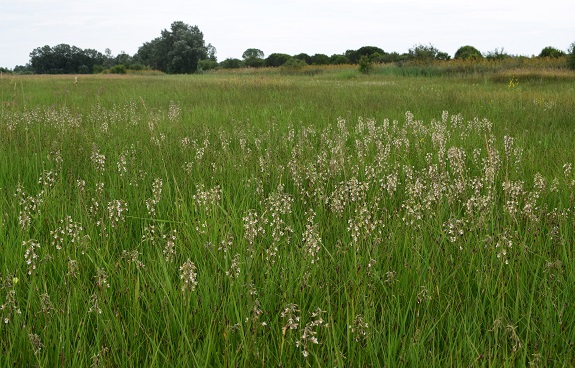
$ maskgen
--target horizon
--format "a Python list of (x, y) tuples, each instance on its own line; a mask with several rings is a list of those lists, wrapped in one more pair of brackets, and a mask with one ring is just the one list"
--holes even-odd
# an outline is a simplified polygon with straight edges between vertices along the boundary
[(176, 20), (197, 27), (203, 32), (205, 44), (211, 43), (216, 49), (218, 61), (233, 58), (241, 59), (242, 52), (249, 48), (261, 49), (266, 57), (272, 53), (297, 54), (344, 54), (346, 50), (356, 50), (363, 46), (376, 46), (387, 52), (405, 53), (416, 45), (431, 45), (453, 57), (459, 46), (472, 45), (484, 54), (497, 49), (516, 56), (537, 56), (544, 47), (554, 47), (565, 52), (575, 39), (575, 28), (569, 18), (575, 10), (575, 3), (558, 0), (550, 0), (543, 9), (533, 2), (511, 0), (476, 3), (447, 0), (437, 1), (433, 4), (420, 0), (403, 1), (391, 0), (360, 0), (352, 4), (342, 0), (293, 0), (279, 4), (272, 4), (259, 0), (250, 0), (240, 4), (226, 0), (216, 4), (193, 5), (182, 0), (166, 0), (160, 9), (152, 0), (116, 2), (99, 0), (83, 3), (72, 0), (22, 0), (15, 4), (6, 4), (0, 17), (0, 32), (5, 40), (0, 46), (0, 66), (12, 69), (18, 65), (26, 65), (30, 60), (29, 54), (38, 47), (66, 44), (84, 49), (94, 49), (102, 53), (109, 48), (114, 56), (124, 52), (133, 56), (141, 45), (156, 38)]

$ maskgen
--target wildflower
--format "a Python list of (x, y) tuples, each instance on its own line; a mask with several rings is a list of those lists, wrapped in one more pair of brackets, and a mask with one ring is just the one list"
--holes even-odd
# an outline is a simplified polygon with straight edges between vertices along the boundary
[(228, 271), (226, 271), (226, 276), (228, 276), (231, 280), (238, 278), (240, 274), (240, 255), (236, 254), (232, 260), (232, 262)]
[(31, 334), (28, 334), (29, 339), (35, 354), (39, 354), (41, 350), (44, 346), (39, 336), (40, 335), (29, 333)]
[(119, 222), (125, 222), (125, 217), (124, 213), (128, 211), (127, 204), (124, 200), (113, 200), (108, 202), (107, 209), (108, 207), (108, 212), (112, 227), (116, 227)]
[(174, 228), (168, 235), (164, 234), (162, 237), (166, 242), (166, 244), (163, 250), (164, 258), (165, 258), (167, 262), (172, 262), (175, 254), (175, 245), (176, 235), (176, 231)]
[(31, 275), (36, 269), (36, 261), (38, 257), (36, 253), (36, 249), (40, 248), (40, 245), (32, 240), (28, 240), (30, 241), (24, 241), (23, 244), (24, 247), (27, 247), (24, 255), (26, 263), (28, 266), (28, 275)]
[(351, 331), (354, 336), (354, 340), (359, 343), (365, 343), (366, 340), (369, 333), (368, 330), (369, 326), (367, 322), (365, 322), (363, 315), (359, 314), (354, 319), (353, 324), (351, 327)]
[(183, 283), (182, 287), (182, 291), (185, 292), (186, 290), (195, 291), (196, 286), (198, 285), (197, 276), (197, 269), (194, 263), (189, 259), (179, 268), (180, 272), (180, 278), (182, 279)]
[(321, 238), (319, 235), (318, 224), (314, 221), (316, 214), (312, 209), (306, 214), (307, 220), (305, 230), (302, 236), (302, 239), (304, 254), (308, 256), (312, 264), (319, 260), (318, 254), (321, 248), (322, 242)]

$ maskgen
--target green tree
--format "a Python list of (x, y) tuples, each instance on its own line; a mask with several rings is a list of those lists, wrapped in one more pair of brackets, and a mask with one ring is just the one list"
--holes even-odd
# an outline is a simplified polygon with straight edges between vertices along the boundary
[(330, 64), (335, 65), (339, 65), (348, 64), (350, 63), (348, 59), (345, 55), (339, 54), (333, 54), (330, 58)]
[(313, 54), (315, 55), (311, 56), (311, 64), (316, 65), (326, 65), (330, 64), (330, 57), (324, 54)]
[(240, 59), (234, 58), (228, 58), (226, 59), (220, 63), (220, 67), (224, 69), (228, 69), (239, 68), (242, 66), (242, 62)]
[(565, 52), (562, 51), (553, 47), (548, 46), (548, 47), (543, 48), (541, 52), (538, 57), (544, 57), (557, 58), (561, 57), (565, 55)]
[(489, 60), (501, 60), (506, 59), (511, 57), (508, 53), (504, 52), (504, 48), (499, 49), (497, 48), (492, 51), (490, 51), (485, 54), (485, 58)]
[(261, 67), (265, 66), (264, 53), (264, 52), (259, 49), (255, 48), (248, 48), (242, 55), (243, 60), (244, 58), (244, 65), (247, 67)]
[(454, 56), (454, 59), (460, 59), (465, 60), (470, 59), (472, 60), (483, 59), (483, 56), (479, 50), (472, 46), (468, 45), (459, 48), (456, 52)]
[(410, 49), (408, 53), (408, 60), (410, 60), (419, 63), (428, 63), (434, 60), (449, 60), (450, 56), (446, 53), (440, 51), (432, 45), (417, 45)]
[(258, 58), (263, 59), (264, 57), (264, 53), (262, 50), (255, 48), (248, 48), (242, 55), (242, 57), (244, 60), (254, 58)]
[(575, 70), (575, 42), (573, 42), (570, 46), (568, 50), (567, 59), (568, 67), (574, 70)]
[(305, 53), (302, 53), (295, 55), (294, 58), (305, 61), (306, 64), (310, 64), (312, 63), (312, 59), (311, 56)]
[(215, 48), (210, 45), (206, 46), (203, 35), (197, 26), (192, 26), (180, 21), (172, 23), (170, 29), (161, 31), (161, 36), (149, 42), (143, 44), (139, 49), (135, 57), (136, 61), (162, 71), (172, 74), (184, 74), (195, 73), (198, 69), (198, 64), (199, 60), (208, 59), (215, 59)]
[(266, 61), (266, 66), (271, 67), (278, 67), (282, 65), (291, 58), (291, 56), (287, 54), (279, 53), (272, 53), (266, 58), (265, 63)]
[(80, 73), (84, 74), (92, 72), (94, 65), (101, 64), (105, 59), (104, 55), (95, 50), (89, 49), (83, 50), (75, 46), (71, 46), (67, 44), (60, 44), (53, 47), (48, 46), (48, 45), (34, 49), (30, 54), (30, 64), (34, 72), (38, 74), (61, 74)]

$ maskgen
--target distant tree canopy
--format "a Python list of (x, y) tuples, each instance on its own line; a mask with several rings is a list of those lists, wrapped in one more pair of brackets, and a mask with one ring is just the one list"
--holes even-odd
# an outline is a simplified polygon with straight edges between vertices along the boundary
[(66, 44), (60, 44), (53, 47), (48, 46), (48, 45), (34, 49), (30, 54), (30, 62), (33, 72), (39, 74), (85, 74), (92, 73), (95, 65), (104, 65), (107, 57), (98, 51), (90, 49), (83, 50), (75, 46), (71, 46)]
[(506, 59), (511, 57), (512, 56), (505, 52), (503, 48), (499, 49), (497, 48), (492, 51), (490, 51), (485, 54), (485, 58), (489, 60), (501, 60)]
[(358, 64), (362, 56), (365, 56), (371, 59), (372, 55), (377, 54), (382, 55), (386, 53), (380, 48), (373, 46), (364, 46), (356, 50), (346, 50), (345, 55), (349, 61), (354, 64)]
[(266, 63), (264, 59), (264, 53), (262, 50), (255, 48), (250, 48), (246, 50), (245, 50), (241, 57), (244, 59), (244, 66), (249, 67), (261, 67), (265, 66)]
[(479, 50), (472, 46), (467, 45), (459, 48), (456, 52), (454, 56), (454, 59), (459, 59), (466, 60), (470, 59), (474, 60), (479, 59), (483, 59), (483, 56)]
[(407, 56), (407, 59), (418, 63), (425, 63), (430, 62), (434, 60), (449, 60), (450, 56), (446, 53), (440, 51), (432, 45), (417, 45), (410, 49)]
[(562, 51), (553, 47), (548, 46), (548, 47), (543, 48), (540, 54), (539, 53), (539, 57), (546, 57), (557, 58), (561, 57), (565, 55), (565, 52)]
[(182, 21), (172, 22), (170, 30), (165, 30), (161, 31), (161, 36), (142, 45), (134, 57), (138, 62), (164, 72), (172, 74), (184, 74), (195, 73), (198, 69), (198, 62), (201, 60), (211, 60), (215, 61), (215, 49), (211, 44), (205, 45), (203, 34), (197, 26), (190, 26)]
[(291, 58), (291, 56), (287, 54), (279, 53), (272, 53), (266, 58), (265, 62), (266, 66), (271, 67), (277, 67), (281, 66), (287, 61)]

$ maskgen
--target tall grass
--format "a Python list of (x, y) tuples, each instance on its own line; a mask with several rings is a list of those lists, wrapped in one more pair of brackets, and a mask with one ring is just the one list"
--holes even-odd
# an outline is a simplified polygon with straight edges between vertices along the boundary
[(339, 70), (308, 77), (273, 74), (172, 77), (101, 76), (84, 78), (36, 77), (0, 80), (3, 104), (0, 113), (0, 286), (0, 365), (5, 366), (545, 366), (575, 365), (575, 325), (573, 256), (575, 183), (572, 120), (573, 84), (556, 81), (509, 81), (403, 78), (376, 75), (364, 76)]

